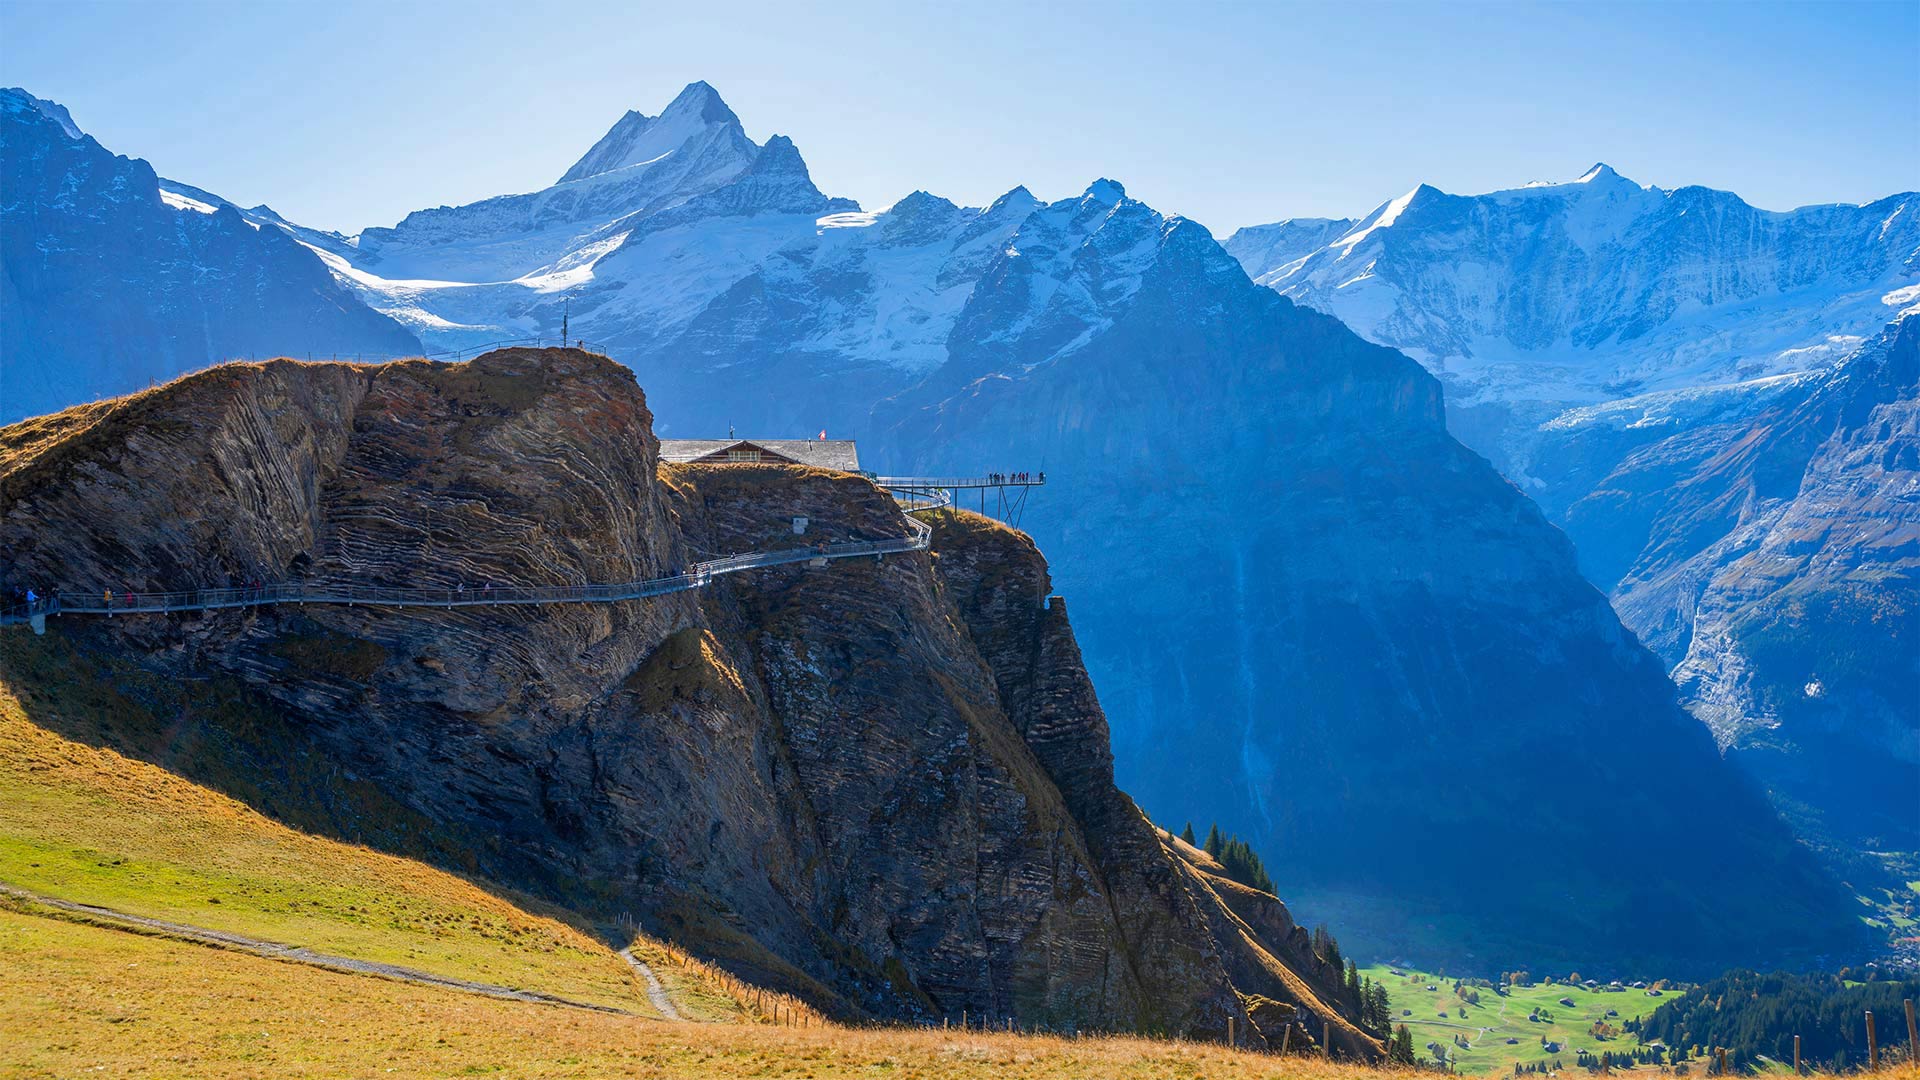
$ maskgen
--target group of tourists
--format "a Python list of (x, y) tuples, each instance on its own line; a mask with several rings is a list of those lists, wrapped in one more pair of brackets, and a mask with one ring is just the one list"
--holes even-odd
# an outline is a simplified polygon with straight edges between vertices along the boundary
[(1025, 471), (1010, 473), (989, 473), (989, 481), (994, 484), (1022, 484), (1045, 483), (1045, 472), (1034, 473)]

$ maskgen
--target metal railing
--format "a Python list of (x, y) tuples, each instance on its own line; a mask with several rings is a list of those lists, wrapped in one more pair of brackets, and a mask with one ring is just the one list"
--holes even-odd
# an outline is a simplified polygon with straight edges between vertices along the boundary
[(901, 537), (822, 544), (770, 552), (755, 552), (702, 561), (672, 575), (623, 583), (543, 586), (393, 587), (317, 582), (274, 583), (253, 587), (205, 589), (171, 592), (58, 591), (33, 603), (0, 610), (0, 624), (24, 623), (36, 617), (64, 614), (123, 615), (213, 610), (283, 604), (325, 604), (355, 606), (453, 608), (457, 607), (612, 602), (649, 598), (704, 587), (719, 576), (778, 565), (926, 550), (931, 545), (932, 527), (909, 515), (945, 506), (945, 501), (911, 496), (900, 503), (909, 534)]
[(873, 483), (883, 488), (915, 491), (946, 490), (1001, 487), (1036, 487), (1045, 485), (1045, 474), (1040, 472), (990, 474), (986, 476), (960, 477), (872, 476)]

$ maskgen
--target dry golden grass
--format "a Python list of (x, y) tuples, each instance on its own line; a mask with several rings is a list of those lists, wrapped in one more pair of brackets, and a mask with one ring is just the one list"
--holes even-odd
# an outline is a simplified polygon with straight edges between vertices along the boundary
[[(497, 895), (459, 877), (404, 859), (296, 831), (158, 767), (64, 738), (31, 723), (8, 688), (0, 685), (0, 880), (40, 894), (154, 918), (306, 946), (316, 951), (426, 970), (441, 975), (535, 990), (651, 1014), (644, 988), (614, 951), (560, 912), (524, 898)], [(666, 959), (659, 943), (640, 941), (634, 951), (649, 962)], [(691, 991), (707, 989), (700, 973), (688, 970), (675, 981)], [(711, 991), (716, 1005), (696, 1012), (736, 1011)]]
[(944, 533), (948, 531), (959, 534), (1005, 535), (1010, 538), (1020, 538), (1031, 544), (1031, 539), (1021, 530), (1006, 522), (955, 505), (941, 510), (935, 515), (930, 516), (928, 520)]
[(161, 939), (0, 911), (0, 977), (11, 990), (0, 998), (0, 1029), (9, 1033), (0, 1057), (0, 1077), (34, 1078), (91, 1075), (204, 1078), (500, 1075), (504, 1077), (813, 1078), (866, 1077), (1047, 1080), (1094, 1078), (1294, 1078), (1330, 1080), (1376, 1075), (1364, 1068), (1232, 1052), (1214, 1045), (1117, 1038), (1083, 1040), (931, 1031), (675, 1024), (488, 999), (379, 979), (351, 976)]
[[(643, 991), (614, 953), (566, 917), (407, 860), (297, 832), (156, 767), (60, 737), (29, 722), (7, 688), (0, 685), (0, 879), (47, 894), (155, 917), (303, 944), (325, 951), (616, 1005), (644, 1015), (629, 1017), (506, 1001), (318, 968), (0, 908), (0, 1080), (102, 1074), (139, 1077), (437, 1076), (737, 1078), (886, 1076), (991, 1080), (1114, 1078), (1378, 1080), (1377, 1069), (1235, 1052), (1216, 1045), (1121, 1038), (1080, 1039), (922, 1030), (836, 1028), (781, 998), (781, 1015), (805, 1017), (804, 1029), (768, 1024), (775, 999), (654, 941), (636, 948), (672, 989), (681, 1011), (697, 1019), (755, 1022), (678, 1024), (652, 1019)], [(1920, 1080), (1920, 1071), (1906, 1065), (1880, 1074), (1898, 1080)]]

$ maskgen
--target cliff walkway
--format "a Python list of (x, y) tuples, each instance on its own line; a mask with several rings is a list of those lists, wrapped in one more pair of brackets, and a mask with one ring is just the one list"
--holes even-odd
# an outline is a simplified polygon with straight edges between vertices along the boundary
[(809, 545), (775, 551), (746, 553), (694, 563), (676, 574), (629, 582), (602, 584), (526, 586), (488, 584), (478, 587), (395, 587), (324, 582), (285, 582), (238, 588), (218, 588), (170, 592), (56, 591), (29, 604), (0, 610), (0, 625), (30, 624), (37, 634), (43, 632), (47, 615), (119, 615), (202, 611), (282, 604), (328, 604), (354, 606), (451, 608), (460, 607), (617, 602), (648, 598), (703, 588), (719, 577), (767, 567), (926, 550), (931, 545), (932, 527), (912, 514), (945, 507), (952, 502), (943, 489), (917, 489), (888, 489), (900, 506), (910, 532), (901, 537)]
[[(876, 475), (871, 477), (875, 484), (895, 494), (896, 498), (915, 497), (937, 500), (943, 505), (957, 502), (965, 491), (977, 491), (979, 513), (993, 515), (1018, 527), (1025, 508), (1026, 498), (1031, 489), (1044, 486), (1046, 482), (1045, 472), (1008, 472), (974, 476), (894, 476)], [(989, 510), (989, 494), (994, 502)]]

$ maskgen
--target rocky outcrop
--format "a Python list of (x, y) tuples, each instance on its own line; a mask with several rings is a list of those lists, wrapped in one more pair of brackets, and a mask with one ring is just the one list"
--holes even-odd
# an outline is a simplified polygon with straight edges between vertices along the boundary
[[(40, 723), (150, 758), (298, 824), (452, 865), (502, 887), (538, 893), (609, 925), (628, 916), (752, 978), (800, 993), (847, 1017), (1012, 1019), (1028, 1025), (1222, 1035), (1230, 1017), (1254, 1040), (1247, 1001), (1299, 1003), (1306, 1035), (1369, 1058), (1379, 1047), (1340, 1018), (1336, 984), (1271, 897), (1254, 917), (1191, 852), (1179, 853), (1114, 785), (1106, 724), (1041, 556), (1024, 536), (965, 514), (942, 521), (934, 553), (775, 568), (691, 594), (618, 604), (399, 610), (313, 605), (168, 616), (56, 617), (46, 638), (12, 637), (0, 670)], [(633, 580), (716, 554), (905, 532), (892, 500), (856, 475), (775, 466), (659, 467), (647, 407), (629, 372), (599, 356), (568, 350), (508, 350), (459, 366), (411, 360), (377, 367), (286, 362), (225, 367), (149, 392), (0, 430), (0, 540), (10, 553), (10, 581), (46, 590), (153, 590), (296, 577), (468, 588)]]
[[(1150, 970), (1156, 956), (1191, 949), (1196, 940), (1209, 940), (1240, 994), (1298, 1006), (1303, 1023), (1299, 1039), (1332, 1039), (1342, 1053), (1371, 1058), (1379, 1049), (1375, 1041), (1341, 1016), (1340, 970), (1312, 953), (1307, 936), (1277, 899), (1228, 880), (1214, 859), (1152, 827), (1137, 806), (1115, 786), (1109, 731), (1069, 624), (1064, 598), (1053, 595), (1046, 565), (1028, 537), (986, 519), (965, 515), (943, 521), (936, 535), (941, 580), (992, 670), (1008, 716), (1061, 793), (1073, 817), (1087, 826), (1090, 850), (1118, 901), (1115, 911), (1129, 943), (1129, 964), (1137, 970)], [(1256, 1025), (1270, 1043), (1282, 1037), (1274, 1019)]]

